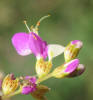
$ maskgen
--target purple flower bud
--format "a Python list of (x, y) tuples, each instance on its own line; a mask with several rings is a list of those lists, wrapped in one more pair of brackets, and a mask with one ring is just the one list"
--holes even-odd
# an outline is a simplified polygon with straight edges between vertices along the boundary
[(52, 74), (55, 78), (61, 78), (69, 76), (70, 74), (76, 70), (79, 64), (79, 60), (77, 59), (75, 59), (71, 61), (60, 66), (55, 69)]
[[(36, 89), (36, 77), (27, 76), (26, 75), (25, 80), (29, 80), (28, 81), (27, 85), (24, 85), (22, 89), (22, 92), (20, 93), (25, 94), (29, 94), (35, 91)], [(28, 86), (28, 84), (29, 84), (29, 85)]]
[(85, 68), (83, 64), (79, 64), (76, 70), (69, 75), (68, 77), (75, 77), (81, 75), (85, 70)]
[(85, 66), (83, 64), (79, 64), (79, 66), (77, 68), (77, 75), (81, 75), (85, 70)]
[(30, 92), (34, 92), (36, 90), (36, 86), (35, 85), (33, 86), (27, 85), (29, 86), (25, 86), (22, 88), (22, 92), (21, 93), (26, 95), (32, 93)]

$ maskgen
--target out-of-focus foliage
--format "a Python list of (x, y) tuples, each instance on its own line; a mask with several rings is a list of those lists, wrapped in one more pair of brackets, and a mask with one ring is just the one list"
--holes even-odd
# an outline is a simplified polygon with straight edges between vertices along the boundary
[[(29, 26), (33, 24), (34, 25), (35, 25), (39, 18), (45, 15), (50, 14), (51, 14), (51, 17), (42, 22), (39, 29), (40, 35), (44, 40), (48, 41), (48, 43), (56, 43), (64, 45), (68, 44), (69, 41), (78, 39), (83, 41), (84, 45), (78, 57), (80, 59), (81, 63), (85, 64), (86, 68), (86, 70), (84, 74), (79, 77), (78, 77), (71, 79), (62, 79), (64, 80), (53, 79), (53, 78), (43, 83), (52, 88), (52, 89), (48, 95), (47, 93), (48, 100), (93, 100), (93, 48), (93, 0), (0, 0), (0, 70), (6, 71), (5, 72), (5, 74), (12, 72), (17, 76), (22, 75), (30, 75), (35, 74), (35, 67), (34, 69), (35, 63), (35, 58), (32, 54), (26, 57), (22, 57), (17, 54), (13, 47), (11, 43), (11, 37), (12, 37), (14, 33), (21, 32), (27, 32), (27, 28), (26, 30), (24, 23), (23, 25), (23, 20), (27, 20)], [(63, 57), (63, 55), (60, 55), (53, 60), (54, 68), (58, 65), (62, 64), (64, 62)], [(19, 95), (14, 97), (13, 96), (12, 100), (32, 100), (34, 99), (30, 96)]]

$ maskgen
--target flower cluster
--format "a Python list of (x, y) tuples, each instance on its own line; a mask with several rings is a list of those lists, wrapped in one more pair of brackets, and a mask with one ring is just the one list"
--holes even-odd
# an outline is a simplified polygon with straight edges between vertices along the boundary
[[(74, 40), (70, 42), (67, 46), (63, 46), (58, 44), (49, 44), (40, 37), (38, 32), (38, 28), (42, 20), (48, 17), (49, 17), (49, 15), (41, 18), (37, 23), (35, 27), (31, 27), (31, 29), (30, 30), (25, 20), (24, 22), (29, 32), (27, 33), (23, 32), (17, 33), (14, 34), (12, 38), (12, 43), (15, 49), (19, 55), (24, 56), (31, 55), (29, 54), (34, 54), (36, 58), (36, 64), (35, 68), (36, 70), (37, 78), (34, 76), (22, 76), (15, 78), (13, 74), (9, 74), (3, 79), (3, 83), (1, 79), (0, 82), (0, 86), (3, 88), (0, 88), (2, 92), (2, 96), (1, 94), (2, 99), (5, 99), (20, 93), (25, 95), (30, 94), (35, 98), (39, 100), (46, 100), (45, 93), (46, 93), (50, 90), (49, 88), (45, 86), (40, 84), (42, 82), (52, 77), (62, 79), (62, 78), (66, 78), (78, 76), (82, 74), (84, 72), (85, 68), (83, 64), (80, 64), (80, 60), (77, 57), (78, 54), (83, 45), (82, 41), (78, 40)], [(63, 52), (64, 54), (64, 60), (65, 60), (63, 64), (56, 67), (50, 74), (50, 70), (51, 70), (53, 65), (52, 62), (53, 58), (57, 56), (62, 54)], [(46, 59), (47, 57), (48, 59), (48, 60)]]

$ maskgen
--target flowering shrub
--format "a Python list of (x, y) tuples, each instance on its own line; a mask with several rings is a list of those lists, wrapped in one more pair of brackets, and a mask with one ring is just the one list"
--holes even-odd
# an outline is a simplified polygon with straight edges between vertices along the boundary
[[(59, 79), (73, 77), (81, 75), (84, 72), (85, 68), (83, 64), (80, 64), (80, 62), (78, 58), (76, 58), (79, 52), (83, 45), (83, 43), (79, 40), (74, 40), (72, 41), (65, 47), (61, 45), (57, 44), (49, 44), (40, 37), (38, 32), (38, 28), (42, 20), (48, 17), (49, 17), (49, 15), (41, 18), (37, 23), (35, 27), (31, 27), (31, 29), (30, 30), (25, 20), (24, 22), (25, 24), (29, 32), (29, 33), (22, 32), (18, 33), (17, 34), (16, 32), (12, 38), (12, 43), (14, 47), (18, 54), (22, 56), (26, 56), (32, 54), (34, 54), (36, 58), (36, 67), (35, 65), (36, 73), (38, 75), (34, 76), (21, 76), (16, 78), (15, 79), (14, 74), (10, 74), (6, 75), (4, 79), (0, 78), (0, 84), (1, 100), (9, 98), (20, 93), (24, 95), (26, 95), (31, 94), (35, 99), (40, 100), (46, 100), (45, 94), (50, 90), (47, 86), (41, 85), (41, 81), (42, 82), (52, 77)], [(61, 54), (64, 53), (64, 58), (65, 62), (57, 67), (50, 73), (50, 69), (51, 70), (53, 65), (52, 62), (53, 58)], [(48, 58), (48, 60), (45, 59)]]

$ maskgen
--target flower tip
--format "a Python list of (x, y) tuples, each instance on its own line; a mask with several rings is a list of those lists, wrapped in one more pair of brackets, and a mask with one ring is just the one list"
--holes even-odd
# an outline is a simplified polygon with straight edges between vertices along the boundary
[(79, 65), (77, 69), (77, 75), (81, 75), (85, 70), (85, 66), (83, 64), (79, 64)]
[(76, 45), (76, 48), (81, 48), (83, 46), (83, 42), (79, 40), (75, 40), (71, 41), (72, 46), (73, 45)]
[(79, 64), (76, 70), (69, 75), (68, 77), (73, 77), (80, 76), (85, 70), (85, 66), (83, 64)]
[(66, 47), (64, 51), (64, 57), (66, 62), (68, 62), (73, 59), (77, 57), (79, 52), (83, 45), (82, 41), (78, 40), (74, 40), (70, 42)]

